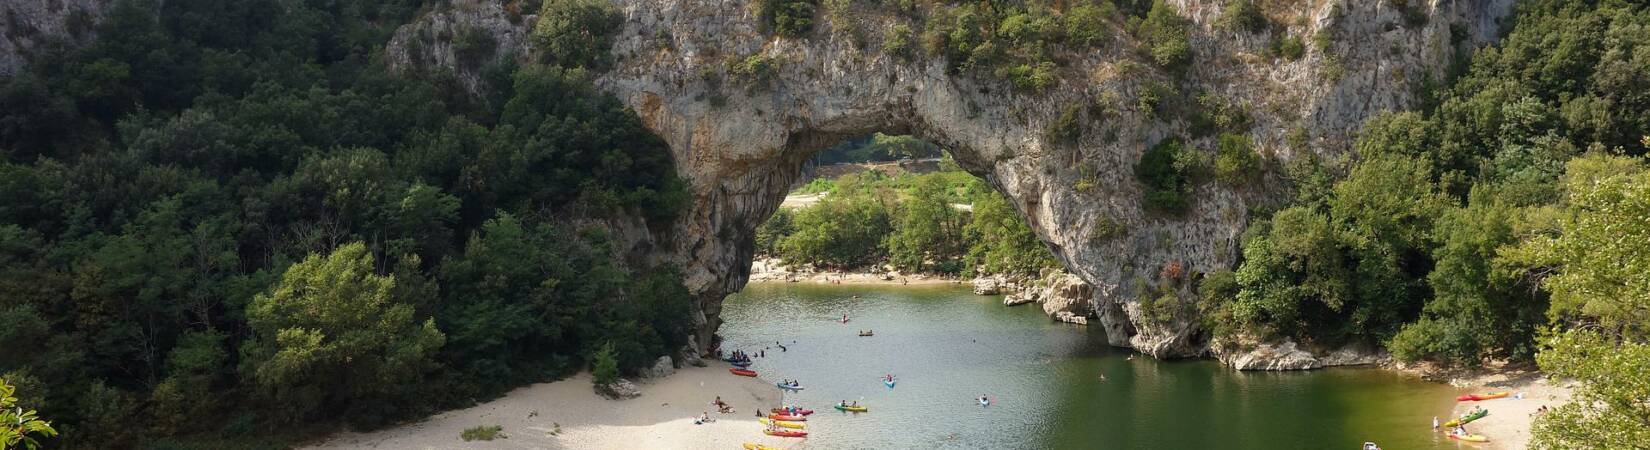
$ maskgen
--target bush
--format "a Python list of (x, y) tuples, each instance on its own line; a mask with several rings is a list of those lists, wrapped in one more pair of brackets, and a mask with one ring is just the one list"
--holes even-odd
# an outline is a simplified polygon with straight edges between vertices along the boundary
[(787, 37), (799, 37), (811, 30), (818, 5), (818, 0), (761, 0), (756, 4), (757, 10), (757, 17), (764, 31)]
[(1224, 183), (1235, 186), (1255, 180), (1259, 177), (1261, 167), (1259, 158), (1252, 149), (1252, 142), (1247, 136), (1234, 134), (1221, 134), (1217, 140), (1218, 149), (1214, 165), (1216, 179)]
[(624, 16), (613, 3), (603, 0), (544, 0), (532, 37), (548, 63), (567, 68), (582, 67), (594, 69), (606, 68), (609, 58), (608, 53), (613, 37), (622, 27)]
[(607, 342), (592, 356), (592, 382), (598, 386), (604, 386), (619, 380), (618, 356), (613, 343)]
[(727, 63), (727, 71), (732, 80), (744, 84), (747, 88), (754, 89), (758, 87), (770, 87), (777, 78), (782, 64), (782, 59), (778, 57), (771, 57), (761, 53), (756, 53), (741, 59), (729, 59)]
[(1094, 47), (1105, 43), (1111, 37), (1107, 32), (1107, 19), (1117, 14), (1115, 7), (1109, 2), (1102, 2), (1098, 5), (1086, 4), (1074, 7), (1067, 11), (1062, 17), (1064, 21), (1064, 33), (1068, 44), (1081, 48), (1086, 47)]
[(901, 23), (890, 27), (885, 34), (881, 49), (884, 54), (897, 58), (908, 58), (911, 54), (911, 47), (913, 36), (913, 32), (909, 25)]
[(1256, 5), (1250, 0), (1234, 0), (1227, 3), (1215, 23), (1215, 28), (1231, 31), (1261, 32), (1267, 27), (1267, 20)]
[(1185, 148), (1179, 139), (1169, 138), (1161, 141), (1145, 152), (1135, 169), (1136, 178), (1145, 186), (1143, 202), (1143, 207), (1149, 211), (1176, 213), (1183, 211), (1189, 203), (1190, 179), (1188, 175), (1190, 168), (1186, 162), (1193, 151)]
[(1075, 145), (1081, 136), (1082, 130), (1080, 120), (1081, 106), (1074, 104), (1070, 104), (1065, 107), (1057, 117), (1046, 126), (1044, 131), (1046, 140), (1055, 145)]
[(1305, 46), (1301, 38), (1297, 36), (1290, 35), (1278, 40), (1276, 44), (1276, 53), (1289, 61), (1295, 61), (1304, 56)]
[(1178, 11), (1161, 0), (1155, 0), (1146, 18), (1139, 27), (1138, 36), (1146, 43), (1148, 52), (1153, 60), (1158, 66), (1174, 72), (1181, 72), (1192, 57), (1188, 41), (1189, 21), (1180, 15)]
[(497, 424), (492, 426), (479, 426), (463, 430), (460, 435), (461, 439), (467, 442), (478, 440), (483, 441), (491, 441), (501, 436), (502, 427)]

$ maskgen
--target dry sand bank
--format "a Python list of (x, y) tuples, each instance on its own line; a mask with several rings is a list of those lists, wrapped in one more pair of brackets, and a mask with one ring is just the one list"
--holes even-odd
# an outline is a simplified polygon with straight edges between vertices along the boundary
[[(500, 398), (469, 408), (445, 412), (419, 422), (366, 433), (341, 433), (304, 448), (325, 449), (735, 449), (747, 441), (791, 449), (803, 441), (765, 436), (752, 411), (778, 406), (781, 399), (778, 390), (766, 380), (729, 375), (724, 363), (705, 368), (686, 367), (665, 378), (640, 385), (643, 396), (629, 400), (608, 400), (594, 394), (588, 373), (555, 382), (538, 384), (514, 390)], [(504, 438), (487, 441), (464, 442), (459, 435), (465, 428), (502, 425)], [(736, 409), (736, 414), (718, 414), (707, 404), (718, 395)], [(692, 418), (708, 410), (717, 422), (695, 426)], [(557, 423), (561, 432), (552, 435)]]

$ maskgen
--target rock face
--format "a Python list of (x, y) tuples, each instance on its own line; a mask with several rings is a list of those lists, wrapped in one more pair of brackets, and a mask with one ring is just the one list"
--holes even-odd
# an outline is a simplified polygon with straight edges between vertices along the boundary
[(115, 1), (111, 0), (66, 0), (40, 1), (25, 0), (0, 2), (0, 77), (18, 73), (39, 52), (54, 43), (63, 43), (71, 46), (86, 42), (95, 37), (95, 27)]
[(1241, 370), (1304, 370), (1324, 367), (1380, 364), (1390, 360), (1390, 356), (1382, 352), (1360, 347), (1345, 347), (1321, 356), (1301, 348), (1293, 341), (1284, 340), (1280, 342), (1261, 344), (1247, 351), (1228, 353), (1216, 352), (1217, 357), (1223, 362), (1232, 367)]
[[(1060, 306), (1071, 317), (1097, 317), (1111, 342), (1161, 357), (1194, 356), (1207, 352), (1196, 312), (1154, 313), (1140, 304), (1140, 288), (1171, 261), (1193, 275), (1231, 266), (1250, 206), (1282, 194), (1274, 176), (1245, 187), (1206, 182), (1195, 186), (1188, 211), (1172, 216), (1149, 213), (1140, 206), (1143, 188), (1132, 172), (1145, 149), (1167, 137), (1183, 137), (1192, 148), (1213, 149), (1212, 137), (1191, 138), (1187, 117), (1160, 117), (1136, 107), (1135, 97), (1153, 84), (1168, 83), (1249, 106), (1257, 148), (1284, 161), (1311, 152), (1328, 158), (1345, 149), (1350, 134), (1368, 116), (1408, 106), (1423, 79), (1435, 79), (1468, 48), (1494, 38), (1512, 0), (1415, 0), (1403, 12), (1389, 2), (1332, 0), (1271, 7), (1267, 13), (1277, 27), (1308, 42), (1326, 36), (1296, 61), (1263, 55), (1270, 36), (1212, 29), (1225, 0), (1170, 0), (1192, 22), (1190, 42), (1194, 58), (1185, 74), (1176, 77), (1152, 68), (1118, 23), (1111, 44), (1082, 52), (1054, 49), (1060, 82), (1042, 92), (1020, 92), (988, 74), (952, 74), (942, 57), (896, 58), (879, 52), (881, 32), (903, 18), (870, 10), (838, 15), (823, 10), (809, 35), (790, 40), (760, 33), (748, 5), (720, 0), (615, 0), (627, 18), (611, 51), (617, 64), (596, 82), (636, 110), (646, 126), (668, 141), (681, 174), (692, 184), (693, 205), (658, 243), (660, 258), (679, 264), (696, 299), (697, 343), (711, 343), (724, 296), (741, 288), (748, 278), (755, 228), (776, 210), (804, 160), (842, 139), (877, 132), (912, 134), (947, 148), (958, 163), (1003, 193), (1070, 272), (1093, 288), (1088, 300)], [(526, 51), (532, 43), (522, 40), (528, 20), (512, 21), (504, 11), (480, 5), (463, 14), (435, 13), (403, 30), (458, 28), (484, 30), (498, 38), (500, 53)], [(1086, 120), (1075, 145), (1055, 145), (1045, 138), (1045, 128), (1068, 106), (1088, 105), (1105, 96), (1122, 99), (1118, 113)], [(745, 84), (728, 75), (726, 61), (755, 55), (780, 62), (771, 83)], [(448, 65), (451, 46), (425, 46), (422, 61)], [(1301, 365), (1286, 357), (1264, 367)], [(410, 49), (391, 47), (389, 55), (412, 55)]]
[(675, 366), (670, 356), (661, 356), (652, 366), (643, 369), (639, 375), (643, 378), (651, 379), (662, 378), (670, 375), (675, 372)]

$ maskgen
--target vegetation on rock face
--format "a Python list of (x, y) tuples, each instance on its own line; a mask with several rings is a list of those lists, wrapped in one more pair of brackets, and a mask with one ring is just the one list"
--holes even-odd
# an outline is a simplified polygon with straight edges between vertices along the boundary
[[(29, 70), (0, 81), (0, 343), (0, 374), (28, 387), (25, 399), (65, 433), (48, 444), (74, 448), (270, 444), (344, 423), (369, 427), (491, 397), (524, 383), (553, 379), (582, 368), (601, 342), (614, 344), (620, 371), (635, 371), (685, 344), (691, 300), (674, 269), (620, 266), (617, 244), (599, 228), (578, 229), (562, 218), (585, 217), (661, 225), (673, 219), (689, 199), (662, 140), (645, 130), (632, 112), (591, 86), (589, 72), (608, 51), (600, 24), (616, 25), (608, 2), (548, 1), (537, 32), (550, 65), (491, 64), (481, 95), (469, 96), (451, 75), (405, 76), (387, 72), (382, 46), (418, 8), (417, 2), (213, 2), (125, 0), (112, 6), (93, 43), (38, 58)], [(480, 33), (454, 35), (470, 58), (489, 54)]]
[(757, 18), (764, 30), (781, 36), (792, 37), (799, 37), (811, 30), (814, 23), (816, 11), (819, 6), (818, 0), (756, 0), (755, 5)]
[(1161, 0), (1154, 0), (1151, 9), (1139, 26), (1137, 34), (1141, 40), (1145, 42), (1151, 60), (1160, 67), (1177, 73), (1183, 70), (1191, 58), (1191, 51), (1188, 41), (1188, 30), (1191, 26), (1189, 20), (1182, 17), (1176, 9)]
[(624, 16), (615, 5), (605, 0), (544, 0), (532, 36), (545, 61), (551, 64), (569, 68), (578, 67), (597, 69), (605, 67), (611, 60), (607, 50), (612, 46), (613, 35), (622, 27)]
[(1142, 156), (1135, 168), (1135, 176), (1144, 186), (1142, 201), (1143, 208), (1149, 211), (1176, 213), (1184, 211), (1191, 201), (1190, 196), (1195, 174), (1199, 170), (1197, 162), (1197, 151), (1183, 145), (1179, 139), (1169, 138), (1161, 141), (1149, 148)]

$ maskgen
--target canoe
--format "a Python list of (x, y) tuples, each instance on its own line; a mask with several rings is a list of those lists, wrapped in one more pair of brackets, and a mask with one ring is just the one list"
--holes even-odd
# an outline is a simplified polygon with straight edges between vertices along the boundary
[(795, 430), (783, 430), (765, 429), (764, 433), (768, 435), (782, 437), (806, 437), (808, 432)]
[(800, 422), (777, 420), (766, 418), (760, 418), (758, 421), (765, 425), (780, 426), (778, 427), (797, 429), (806, 429), (806, 424)]
[(1473, 413), (1469, 413), (1445, 423), (1444, 426), (1450, 428), (1469, 423), (1482, 418), (1488, 415), (1488, 409), (1484, 409)]
[(812, 414), (815, 411), (807, 409), (796, 409), (794, 414), (790, 411), (784, 408), (772, 408), (770, 411), (775, 414), (790, 415), (802, 415), (804, 416)]
[(869, 337), (874, 336), (874, 332), (870, 333), (859, 333), (858, 336), (863, 337)]
[(1469, 442), (1488, 442), (1489, 440), (1486, 436), (1474, 434), (1459, 435), (1450, 432), (1449, 436), (1450, 438)]
[(732, 374), (741, 376), (752, 377), (756, 377), (757, 373), (753, 371), (747, 369), (739, 368), (730, 368), (729, 370)]
[(780, 448), (776, 447), (759, 444), (751, 443), (744, 443), (743, 448), (747, 450), (780, 450)]
[(883, 382), (887, 387), (891, 388), (895, 387), (897, 381), (893, 380), (889, 380), (885, 379)]
[(799, 391), (805, 388), (799, 385), (797, 386), (792, 386), (785, 384), (781, 382), (776, 382), (775, 385), (781, 389), (795, 391)]
[(805, 416), (801, 415), (793, 415), (776, 413), (772, 413), (767, 417), (768, 419), (784, 421), (791, 421), (798, 422), (807, 420)]
[(854, 412), (868, 412), (868, 407), (864, 406), (855, 406), (835, 405), (835, 408), (841, 411)]
[(1489, 400), (1503, 398), (1510, 396), (1511, 392), (1491, 392), (1493, 393), (1481, 394), (1469, 394), (1456, 397), (1458, 401), (1476, 401)]

